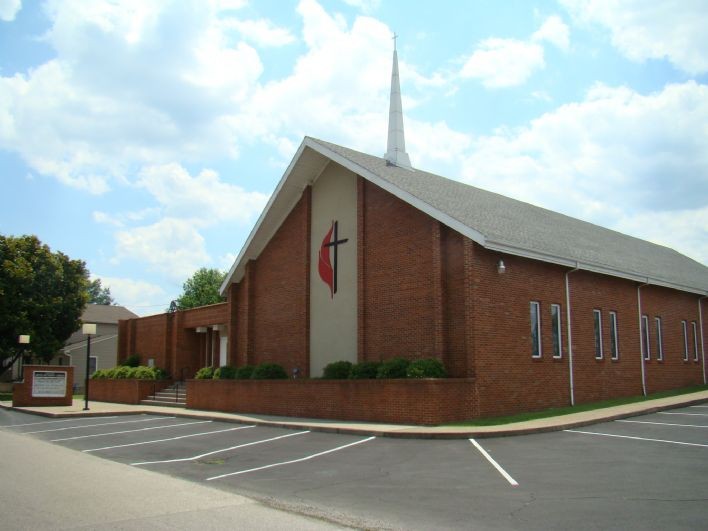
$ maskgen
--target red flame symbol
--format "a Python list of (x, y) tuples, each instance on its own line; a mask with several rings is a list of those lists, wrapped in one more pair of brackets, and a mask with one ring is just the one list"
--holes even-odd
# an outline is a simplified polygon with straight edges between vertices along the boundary
[(334, 221), (323, 240), (319, 252), (318, 269), (320, 277), (329, 287), (331, 296), (333, 299), (334, 287), (334, 273), (330, 258), (330, 246), (328, 246), (331, 240), (332, 233), (334, 229)]

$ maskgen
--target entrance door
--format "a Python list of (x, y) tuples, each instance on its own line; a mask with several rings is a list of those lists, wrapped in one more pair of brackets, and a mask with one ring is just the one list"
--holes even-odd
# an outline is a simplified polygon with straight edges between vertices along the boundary
[(221, 336), (220, 339), (219, 366), (223, 366), (227, 365), (228, 338), (225, 336)]

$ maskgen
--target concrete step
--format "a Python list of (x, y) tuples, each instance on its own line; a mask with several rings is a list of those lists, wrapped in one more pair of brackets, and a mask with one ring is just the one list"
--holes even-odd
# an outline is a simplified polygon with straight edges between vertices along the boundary
[(186, 402), (182, 402), (168, 401), (160, 400), (149, 399), (141, 401), (141, 405), (148, 405), (168, 407), (181, 408), (186, 408)]
[(156, 393), (152, 398), (167, 399), (175, 399), (176, 396), (179, 399), (186, 399), (186, 393), (182, 392), (178, 393), (172, 392), (162, 391)]

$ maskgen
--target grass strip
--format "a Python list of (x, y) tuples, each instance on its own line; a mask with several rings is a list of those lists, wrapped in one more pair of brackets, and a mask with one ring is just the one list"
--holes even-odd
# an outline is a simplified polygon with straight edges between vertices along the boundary
[(507, 416), (484, 418), (445, 424), (447, 426), (491, 426), (508, 424), (589, 411), (622, 405), (653, 400), (708, 390), (708, 386), (704, 385), (697, 385), (689, 387), (652, 393), (647, 396), (640, 396), (624, 397), (577, 405), (546, 409), (541, 411), (522, 413)]

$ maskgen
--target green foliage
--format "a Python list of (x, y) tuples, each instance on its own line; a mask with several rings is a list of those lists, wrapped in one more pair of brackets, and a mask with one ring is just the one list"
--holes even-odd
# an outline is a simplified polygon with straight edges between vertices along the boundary
[(183, 285), (183, 292), (176, 301), (178, 309), (182, 310), (207, 305), (219, 303), (225, 300), (219, 293), (220, 286), (225, 279), (226, 273), (217, 269), (201, 268), (192, 275)]
[(124, 366), (131, 367), (138, 367), (140, 364), (140, 355), (138, 354), (133, 354), (129, 356), (128, 356), (123, 364)]
[(255, 368), (254, 366), (250, 365), (244, 365), (236, 369), (236, 379), (250, 379)]
[(392, 358), (382, 363), (377, 372), (377, 378), (399, 379), (407, 377), (407, 371), (410, 361), (404, 358)]
[(407, 372), (407, 378), (445, 378), (447, 375), (444, 365), (439, 359), (431, 358), (421, 359), (412, 361), (408, 367)]
[(364, 361), (366, 362), (361, 362), (352, 366), (349, 376), (350, 379), (373, 379), (377, 378), (377, 372), (382, 363), (371, 361)]
[[(35, 236), (12, 237), (0, 235), (0, 361), (7, 358), (16, 359), (23, 351), (18, 344), (18, 336), (24, 334), (30, 335), (29, 349), (32, 355), (42, 361), (48, 362), (64, 345), (69, 336), (80, 327), (80, 318), (87, 301), (88, 272), (83, 261), (72, 259), (60, 252), (53, 252)], [(11, 366), (0, 363), (0, 375)]]
[(158, 380), (165, 379), (166, 373), (162, 369), (143, 366), (132, 367), (126, 366), (118, 366), (110, 369), (99, 369), (90, 377), (93, 379), (131, 379), (154, 380)]
[(236, 368), (231, 366), (221, 366), (214, 371), (213, 376), (214, 379), (236, 379)]
[(261, 363), (252, 371), (251, 379), (287, 379), (288, 376), (285, 370), (281, 365), (273, 363)]
[(328, 364), (324, 367), (323, 374), (323, 379), (349, 379), (352, 368), (352, 363), (348, 361), (337, 361)]
[(195, 379), (212, 379), (214, 375), (214, 368), (209, 366), (210, 367), (204, 367), (198, 370), (195, 376)]
[(87, 290), (88, 294), (88, 303), (92, 304), (107, 305), (115, 305), (116, 303), (112, 296), (108, 287), (103, 288), (101, 284), (101, 279), (96, 279), (88, 282)]

